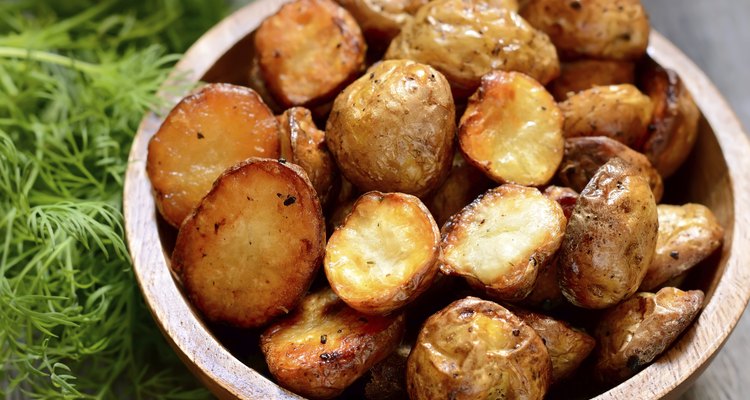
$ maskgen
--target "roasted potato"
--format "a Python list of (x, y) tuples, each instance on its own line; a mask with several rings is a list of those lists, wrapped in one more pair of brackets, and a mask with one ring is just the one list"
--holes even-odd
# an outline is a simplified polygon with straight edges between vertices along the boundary
[(596, 87), (573, 95), (559, 105), (564, 117), (563, 133), (566, 138), (585, 136), (606, 136), (614, 139), (632, 148), (640, 148), (646, 139), (653, 112), (653, 105), (649, 97), (643, 94), (632, 84), (617, 85)]
[(270, 109), (275, 113), (281, 112), (284, 108), (278, 104), (273, 96), (270, 92), (265, 82), (261, 71), (259, 59), (257, 52), (253, 54), (250, 60), (250, 64), (247, 75), (247, 83), (249, 87), (258, 93), (258, 94)]
[(569, 1), (551, 0), (529, 0), (519, 12), (533, 26), (548, 34), (563, 59), (591, 58), (613, 60), (637, 60), (645, 54), (649, 39), (650, 29), (649, 20), (640, 0), (573, 0)]
[(513, 307), (511, 311), (533, 329), (540, 336), (548, 351), (552, 364), (552, 384), (557, 383), (571, 376), (594, 349), (596, 343), (593, 337), (580, 330), (573, 328), (566, 323), (544, 315)]
[(699, 290), (684, 291), (672, 287), (662, 289), (655, 294), (641, 293), (609, 310), (600, 321), (594, 333), (599, 345), (596, 355), (595, 374), (602, 381), (613, 384), (618, 383), (634, 375), (661, 354), (690, 324), (702, 307), (704, 296), (703, 292)]
[(635, 66), (634, 62), (586, 59), (584, 60), (574, 61), (561, 63), (561, 72), (560, 76), (549, 84), (549, 92), (559, 101), (564, 101), (569, 95), (598, 86), (605, 86), (623, 84), (635, 84)]
[(317, 193), (322, 204), (327, 204), (338, 176), (338, 171), (325, 143), (325, 133), (315, 127), (310, 110), (300, 107), (295, 107), (285, 111), (282, 115), (278, 117), (281, 130), (281, 154), (283, 158), (302, 167), (310, 179)]
[(547, 311), (555, 309), (565, 302), (565, 299), (558, 283), (558, 264), (557, 257), (553, 257), (540, 266), (537, 278), (531, 291), (519, 304)]
[(485, 177), (485, 175), (467, 162), (460, 152), (455, 152), (452, 168), (445, 182), (427, 198), (425, 199), (425, 203), (437, 222), (438, 226), (442, 226), (450, 217), (458, 212), (464, 207), (492, 186), (491, 181)]
[(396, 351), (389, 356), (384, 360), (373, 367), (370, 371), (370, 377), (365, 386), (365, 399), (370, 400), (402, 400), (407, 398), (406, 383), (406, 370), (407, 360), (412, 348), (411, 345), (401, 344)]
[(600, 168), (581, 193), (569, 221), (558, 257), (559, 283), (564, 296), (573, 304), (585, 308), (600, 309), (612, 306), (635, 293), (641, 283), (652, 260), (657, 241), (658, 223), (656, 204), (647, 179), (629, 164), (618, 158), (613, 158)]
[(250, 157), (262, 157), (277, 158), (279, 154), (279, 127), (272, 113), (255, 92), (248, 88), (226, 84), (208, 84), (196, 93), (186, 97), (174, 107), (149, 143), (146, 169), (155, 193), (156, 204), (161, 214), (168, 223), (177, 228), (210, 190), (217, 177), (227, 168)]
[(336, 206), (331, 213), (329, 218), (327, 220), (327, 224), (330, 235), (335, 231), (335, 229), (343, 225), (346, 218), (351, 212), (356, 201), (356, 199), (352, 199)]
[(325, 247), (325, 228), (321, 207), (313, 187), (302, 169), (292, 164), (283, 164), (276, 160), (252, 158), (229, 169), (219, 177), (211, 190), (202, 200), (192, 215), (185, 220), (178, 233), (172, 257), (172, 266), (181, 278), (189, 298), (208, 320), (244, 328), (257, 327), (294, 308), (310, 285), (323, 259)]
[(362, 191), (400, 192), (421, 196), (438, 187), (449, 173), (453, 155), (453, 143), (455, 127), (455, 107), (448, 83), (442, 75), (430, 66), (406, 60), (388, 60), (375, 65), (368, 70), (366, 74), (347, 87), (335, 100), (333, 109), (327, 123), (326, 132), (328, 145), (344, 176)]
[(544, 190), (543, 194), (547, 197), (558, 202), (561, 206), (564, 212), (566, 218), (570, 218), (578, 198), (579, 194), (578, 192), (570, 188), (551, 185)]
[(537, 186), (545, 184), (554, 176), (563, 154), (562, 115), (555, 101), (542, 85), (524, 74), (513, 72), (494, 71), (482, 77), (480, 89), (469, 99), (469, 104), (460, 121), (458, 137), (461, 149), (468, 162), (484, 172), (489, 177), (498, 183), (515, 183), (527, 186)]
[(537, 189), (510, 184), (506, 184), (487, 192), (449, 220), (443, 228), (441, 246), (442, 252), (441, 269), (445, 274), (463, 276), (472, 286), (486, 291), (489, 296), (502, 300), (519, 300), (525, 298), (533, 288), (539, 269), (559, 248), (565, 228), (566, 219), (559, 204), (543, 196)]
[(454, 302), (428, 319), (422, 327), (407, 363), (407, 389), (411, 400), (454, 399), (543, 399), (551, 379), (551, 362), (548, 352), (539, 336), (532, 328), (502, 306), (491, 302), (471, 297)]
[(283, 6), (276, 14), (264, 20), (255, 33), (254, 41), (262, 74), (269, 90), (284, 107), (319, 104), (333, 97), (345, 86), (360, 74), (364, 66), (366, 44), (360, 28), (354, 19), (347, 11), (331, 0), (296, 0)]
[(671, 176), (685, 160), (690, 153), (697, 138), (697, 129), (700, 112), (691, 95), (675, 71), (661, 67), (652, 60), (648, 60), (639, 68), (638, 75), (639, 85), (642, 89), (651, 99), (654, 105), (653, 117), (650, 124), (651, 133), (643, 146), (643, 152), (664, 178)]
[(659, 227), (656, 250), (653, 260), (640, 287), (641, 291), (650, 291), (671, 279), (685, 272), (707, 257), (720, 247), (724, 236), (724, 231), (717, 221), (711, 210), (700, 204), (686, 204), (682, 206), (662, 205), (657, 206)]
[(431, 0), (336, 0), (339, 4), (350, 12), (361, 28), (365, 36), (370, 43), (383, 44), (387, 45), (400, 31), (407, 21), (411, 20), (413, 16), (419, 8)]
[(617, 157), (628, 163), (640, 173), (646, 177), (652, 190), (656, 203), (660, 202), (664, 191), (662, 177), (645, 156), (635, 151), (623, 144), (613, 139), (603, 136), (596, 136), (592, 137), (583, 137), (569, 138), (565, 140), (564, 155), (557, 174), (559, 181), (575, 190), (582, 191), (599, 168), (612, 158)]
[(329, 399), (338, 395), (357, 379), (395, 350), (402, 338), (405, 327), (405, 319), (403, 313), (386, 316), (366, 316), (349, 307), (328, 288), (306, 297), (293, 313), (269, 327), (261, 336), (261, 348), (271, 373), (281, 386), (301, 395), (314, 399)]
[(481, 77), (493, 70), (516, 71), (525, 73), (545, 85), (559, 74), (559, 63), (555, 49), (547, 35), (533, 28), (513, 11), (507, 8), (507, 2), (496, 0), (435, 0), (420, 8), (413, 19), (404, 26), (401, 32), (391, 43), (385, 55), (385, 59), (409, 59), (431, 65), (444, 74), (450, 83), (457, 97), (468, 97), (480, 84)]
[(332, 288), (349, 306), (363, 313), (373, 315), (384, 315), (402, 307), (413, 300), (428, 288), (438, 272), (437, 262), (439, 254), (440, 232), (431, 214), (417, 197), (400, 193), (368, 192), (359, 198), (342, 226), (338, 227), (331, 236), (326, 247), (324, 262), (325, 273)]

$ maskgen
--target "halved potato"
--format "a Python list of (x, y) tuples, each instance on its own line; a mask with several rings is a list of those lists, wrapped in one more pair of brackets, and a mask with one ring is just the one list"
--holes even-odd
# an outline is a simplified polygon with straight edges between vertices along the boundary
[(492, 186), (492, 182), (479, 170), (467, 163), (465, 159), (460, 152), (455, 152), (452, 167), (448, 176), (441, 186), (425, 199), (425, 203), (437, 222), (438, 226), (442, 226), (447, 220)]
[(439, 253), (440, 234), (437, 225), (427, 209), (417, 197), (400, 193), (368, 192), (359, 198), (342, 226), (336, 229), (328, 241), (324, 262), (325, 272), (333, 290), (351, 307), (366, 314), (386, 314), (402, 307), (413, 300), (428, 288), (438, 271), (436, 263)]
[(671, 176), (682, 164), (690, 153), (697, 138), (697, 131), (700, 112), (690, 93), (676, 72), (672, 70), (663, 68), (649, 58), (639, 69), (638, 74), (639, 85), (642, 89), (651, 99), (654, 105), (653, 118), (650, 125), (651, 133), (643, 146), (642, 151), (664, 178)]
[(585, 59), (583, 60), (561, 63), (561, 72), (560, 76), (548, 85), (549, 91), (558, 101), (565, 101), (569, 95), (598, 86), (605, 86), (623, 84), (631, 84), (635, 83), (635, 66), (634, 62), (606, 60)]
[(285, 111), (282, 115), (278, 117), (281, 130), (281, 152), (283, 158), (302, 167), (307, 174), (313, 185), (322, 204), (327, 204), (338, 175), (338, 170), (325, 144), (325, 132), (318, 129), (313, 121), (310, 110), (302, 107), (294, 107)]
[(557, 383), (571, 376), (588, 356), (597, 344), (594, 338), (582, 331), (571, 327), (565, 322), (557, 320), (551, 317), (514, 307), (510, 310), (533, 329), (542, 339), (549, 353), (552, 364), (552, 384)]
[(229, 167), (250, 157), (262, 157), (277, 158), (279, 154), (279, 127), (272, 113), (253, 89), (226, 84), (208, 84), (196, 93), (186, 97), (173, 108), (157, 132), (150, 141), (148, 147), (147, 172), (155, 192), (156, 204), (164, 219), (177, 228), (209, 191), (216, 178)]
[(717, 221), (711, 210), (701, 204), (686, 204), (682, 206), (666, 205), (659, 205), (657, 209), (659, 222), (659, 228), (655, 254), (652, 262), (640, 287), (644, 291), (652, 290), (671, 279), (685, 272), (707, 257), (721, 245), (724, 235), (724, 231)]
[(618, 383), (634, 375), (660, 355), (690, 324), (700, 311), (704, 298), (703, 292), (699, 290), (684, 291), (669, 287), (659, 290), (656, 294), (648, 293), (640, 293), (609, 310), (600, 321), (594, 333), (599, 344), (594, 372), (599, 379), (608, 383)]
[(563, 133), (566, 138), (585, 136), (606, 136), (614, 139), (632, 148), (639, 148), (645, 141), (648, 135), (648, 129), (653, 113), (653, 105), (649, 97), (640, 92), (635, 86), (629, 84), (594, 87), (573, 95), (559, 105), (564, 117)]
[(268, 159), (252, 158), (231, 168), (219, 177), (211, 190), (180, 228), (172, 257), (173, 268), (180, 275), (189, 298), (208, 320), (246, 328), (262, 326), (276, 316), (287, 313), (294, 308), (310, 285), (322, 261), (325, 248), (325, 227), (319, 202), (315, 192), (304, 172), (298, 166)]
[(583, 137), (569, 138), (565, 140), (565, 147), (564, 156), (557, 174), (560, 181), (564, 184), (578, 191), (583, 190), (599, 168), (612, 158), (617, 157), (628, 163), (647, 178), (657, 204), (661, 200), (664, 190), (663, 182), (661, 176), (644, 155), (613, 139), (603, 136), (594, 136), (592, 137)]
[(363, 70), (366, 50), (366, 44), (361, 31), (353, 17), (343, 8), (331, 0), (296, 0), (282, 6), (278, 12), (264, 21), (255, 33), (255, 49), (258, 54), (261, 71), (267, 86), (276, 99), (286, 107), (317, 104), (333, 97)]
[(501, 300), (520, 300), (527, 296), (533, 288), (539, 269), (559, 248), (564, 233), (566, 220), (562, 209), (558, 203), (542, 195), (537, 189), (510, 184), (506, 184), (487, 192), (449, 220), (443, 228), (441, 246), (443, 252), (441, 269), (445, 274), (463, 276), (473, 286), (487, 291), (488, 295)]
[(558, 202), (561, 206), (564, 212), (566, 218), (570, 218), (576, 203), (579, 196), (578, 192), (570, 188), (551, 185), (544, 190), (543, 194), (547, 197)]
[(329, 399), (338, 395), (373, 366), (394, 351), (402, 339), (405, 328), (405, 319), (403, 313), (386, 316), (370, 316), (364, 315), (349, 307), (327, 288), (307, 296), (293, 313), (272, 325), (261, 336), (261, 347), (270, 371), (281, 386), (301, 395), (315, 399)]
[(541, 84), (524, 74), (513, 72), (494, 71), (482, 77), (480, 89), (469, 99), (469, 104), (461, 119), (459, 129), (459, 141), (462, 151), (469, 162), (484, 172), (489, 177), (499, 183), (515, 183), (528, 186), (536, 186), (546, 184), (553, 176), (563, 156), (562, 117), (560, 110), (552, 97)]
[(468, 297), (454, 302), (428, 319), (423, 326), (407, 362), (407, 389), (411, 400), (454, 399), (543, 399), (551, 380), (551, 360), (541, 338), (532, 328), (512, 313), (498, 304), (472, 297)]

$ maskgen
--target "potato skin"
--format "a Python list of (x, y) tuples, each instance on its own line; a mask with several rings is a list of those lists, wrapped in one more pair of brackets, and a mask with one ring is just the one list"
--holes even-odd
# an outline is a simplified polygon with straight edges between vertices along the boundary
[(653, 105), (649, 97), (640, 92), (635, 86), (627, 84), (597, 87), (577, 93), (570, 97), (559, 105), (565, 119), (563, 127), (563, 133), (566, 138), (585, 136), (605, 136), (610, 137), (632, 148), (640, 148), (648, 136), (648, 129), (653, 113)]
[(690, 324), (700, 311), (704, 298), (703, 292), (699, 290), (684, 291), (669, 287), (662, 289), (655, 294), (643, 292), (609, 310), (600, 321), (594, 333), (599, 345), (596, 355), (597, 359), (594, 368), (594, 375), (601, 381), (613, 384), (618, 383), (634, 375), (661, 354)]
[(448, 176), (441, 186), (425, 199), (425, 204), (431, 212), (439, 226), (443, 226), (451, 217), (457, 213), (464, 207), (492, 186), (492, 182), (479, 170), (467, 163), (465, 159), (457, 150), (454, 155), (452, 167)]
[(551, 363), (548, 352), (538, 334), (529, 326), (509, 311), (498, 304), (472, 297), (468, 297), (452, 303), (428, 319), (423, 326), (407, 362), (407, 389), (412, 400), (435, 399), (452, 399), (461, 400), (495, 398), (512, 399), (543, 399), (551, 378)]
[(558, 101), (565, 101), (569, 95), (598, 86), (605, 86), (623, 84), (635, 84), (635, 66), (634, 62), (622, 61), (583, 59), (585, 60), (574, 61), (561, 63), (561, 72), (560, 76), (548, 85), (549, 91)]
[(513, 11), (503, 7), (502, 1), (492, 0), (435, 0), (420, 9), (412, 20), (405, 25), (401, 32), (391, 43), (385, 55), (385, 59), (410, 59), (431, 65), (444, 74), (450, 83), (457, 97), (467, 97), (479, 86), (481, 77), (493, 70), (518, 71), (530, 76), (545, 85), (559, 74), (559, 63), (555, 49), (547, 35), (534, 29)]
[(562, 59), (593, 58), (611, 60), (636, 60), (645, 54), (648, 43), (650, 31), (649, 20), (640, 0), (574, 0), (570, 1), (550, 0), (529, 0), (519, 12), (533, 26), (548, 34), (558, 51)]
[(359, 74), (364, 67), (366, 44), (361, 31), (353, 17), (344, 9), (331, 0), (296, 0), (282, 6), (278, 12), (264, 20), (255, 33), (254, 41), (261, 71), (268, 89), (283, 106), (312, 105), (321, 103), (332, 97)]
[(442, 75), (430, 66), (406, 60), (388, 60), (377, 64), (370, 68), (366, 74), (347, 87), (336, 99), (327, 123), (326, 131), (328, 146), (344, 176), (362, 191), (400, 192), (422, 197), (440, 185), (449, 172), (453, 155), (453, 140), (455, 132), (455, 107), (448, 83)]
[(612, 158), (617, 157), (625, 161), (647, 178), (657, 204), (661, 200), (664, 190), (663, 182), (661, 176), (644, 155), (633, 150), (621, 143), (610, 138), (602, 136), (595, 137), (585, 137), (569, 138), (565, 140), (564, 155), (558, 171), (558, 179), (564, 184), (578, 191), (582, 191), (599, 168)]
[(328, 288), (307, 296), (293, 313), (269, 327), (261, 336), (261, 347), (270, 371), (282, 386), (304, 396), (314, 399), (329, 399), (338, 395), (374, 365), (382, 360), (395, 350), (404, 335), (405, 319), (403, 313), (385, 317), (364, 315), (350, 308)]
[(572, 213), (579, 196), (578, 192), (568, 187), (564, 187), (552, 185), (546, 188), (543, 192), (544, 195), (549, 198), (558, 202), (563, 209), (566, 219), (569, 219)]
[(336, 0), (339, 4), (350, 12), (361, 28), (368, 42), (387, 45), (401, 30), (402, 27), (410, 20), (420, 7), (429, 2), (429, 0)]
[(580, 195), (567, 227), (559, 254), (559, 283), (563, 293), (570, 302), (580, 307), (595, 309), (607, 308), (634, 294), (640, 285), (652, 260), (657, 241), (658, 223), (656, 204), (647, 180), (621, 159), (613, 158), (600, 168)]
[(657, 207), (659, 222), (659, 230), (655, 255), (639, 290), (646, 291), (652, 290), (671, 279), (678, 276), (693, 267), (722, 245), (724, 231), (717, 221), (711, 210), (700, 204), (686, 204), (682, 206), (662, 205)]

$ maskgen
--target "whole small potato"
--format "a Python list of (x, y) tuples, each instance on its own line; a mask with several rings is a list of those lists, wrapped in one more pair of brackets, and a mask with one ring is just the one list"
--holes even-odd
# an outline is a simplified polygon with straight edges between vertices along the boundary
[(407, 362), (407, 389), (411, 400), (457, 399), (463, 400), (478, 399), (543, 399), (551, 378), (551, 362), (549, 354), (540, 336), (528, 325), (512, 313), (498, 304), (472, 297), (468, 297), (452, 303), (428, 319), (423, 326)]
[(429, 0), (336, 0), (339, 4), (350, 12), (361, 28), (368, 41), (378, 44), (384, 43), (386, 45), (399, 33), (401, 29), (412, 17), (420, 7), (429, 2)]
[(622, 159), (614, 158), (601, 167), (581, 193), (567, 226), (558, 257), (559, 265), (559, 283), (563, 293), (570, 302), (580, 307), (596, 309), (606, 308), (616, 304), (635, 293), (640, 285), (651, 263), (656, 245), (658, 229), (658, 219), (655, 201), (647, 180)]
[(550, 83), (549, 88), (550, 93), (559, 101), (564, 101), (569, 95), (598, 86), (603, 86), (623, 84), (631, 84), (635, 83), (635, 66), (634, 62), (622, 61), (586, 59), (583, 60), (561, 63), (561, 73), (559, 77)]
[(453, 156), (453, 141), (455, 133), (455, 107), (448, 82), (438, 71), (427, 65), (405, 60), (388, 60), (375, 65), (368, 70), (366, 74), (347, 87), (336, 99), (326, 127), (326, 139), (330, 150), (337, 162), (343, 175), (362, 191), (400, 192), (419, 196), (423, 196), (440, 185), (449, 172)]

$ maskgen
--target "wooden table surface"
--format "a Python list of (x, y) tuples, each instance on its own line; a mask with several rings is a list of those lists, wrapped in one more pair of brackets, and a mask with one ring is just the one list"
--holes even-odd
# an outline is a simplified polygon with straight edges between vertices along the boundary
[[(750, 0), (713, 0), (709, 1), (687, 0), (642, 0), (650, 15), (652, 26), (679, 47), (707, 74), (727, 99), (746, 128), (750, 127), (750, 74), (747, 69), (750, 64), (750, 26), (746, 22), (750, 15)], [(750, 312), (746, 311), (738, 326), (714, 361), (682, 399), (687, 400), (739, 399), (750, 398)], [(748, 210), (737, 210), (737, 212), (748, 212)]]

